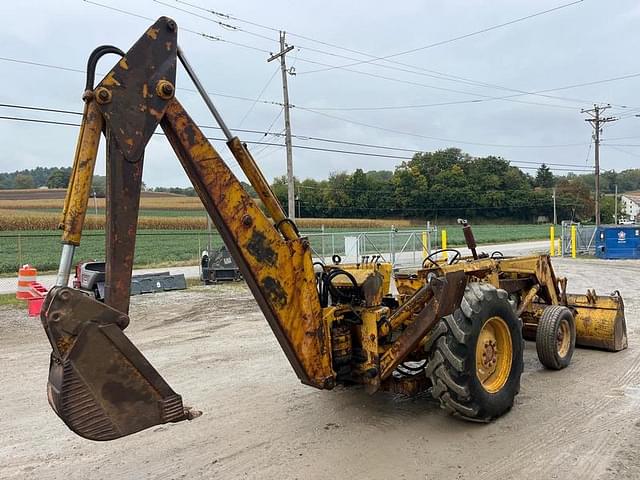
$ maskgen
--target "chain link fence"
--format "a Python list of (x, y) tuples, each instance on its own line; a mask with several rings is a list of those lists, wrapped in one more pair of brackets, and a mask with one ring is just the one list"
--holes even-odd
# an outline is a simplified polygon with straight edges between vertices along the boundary
[(575, 226), (576, 242), (575, 248), (576, 252), (576, 255), (595, 255), (595, 241), (596, 225), (582, 225), (582, 224), (569, 221), (563, 221), (561, 227), (561, 257), (572, 257), (572, 230)]
[[(448, 236), (448, 246), (464, 246), (462, 230), (456, 225), (438, 227), (430, 224), (421, 229), (396, 229), (357, 231), (337, 228), (302, 231), (302, 235), (307, 236), (311, 244), (314, 260), (330, 264), (334, 255), (339, 255), (343, 262), (361, 262), (364, 257), (380, 256), (380, 260), (390, 262), (397, 268), (419, 266), (426, 255), (441, 247), (441, 232), (446, 228)], [(148, 267), (176, 268), (180, 266), (199, 266), (202, 250), (215, 251), (224, 244), (215, 229), (208, 230), (138, 230), (133, 268), (144, 270)], [(26, 231), (22, 232), (0, 232), (0, 293), (10, 293), (16, 290), (18, 270), (21, 265), (30, 264), (38, 269), (39, 275), (46, 287), (52, 284), (58, 265), (61, 248), (59, 231)], [(476, 225), (474, 231), (478, 244), (512, 242), (521, 240), (548, 239), (548, 225)], [(75, 253), (75, 261), (103, 260), (105, 252), (105, 236), (103, 230), (90, 230), (83, 233), (81, 244)], [(589, 243), (587, 230), (581, 227), (579, 238)], [(567, 235), (563, 223), (563, 238)], [(570, 245), (570, 241), (564, 240), (563, 245)]]
[[(147, 266), (160, 267), (169, 267), (179, 265), (198, 265), (203, 250), (215, 250), (224, 244), (217, 232), (187, 230), (183, 231), (142, 231), (137, 232), (134, 262), (135, 268)], [(61, 249), (60, 232), (42, 232), (0, 233), (0, 293), (16, 292), (17, 271), (23, 264), (29, 264), (37, 268), (39, 277), (52, 275), (57, 270)], [(105, 252), (105, 238), (104, 231), (86, 231), (73, 259), (77, 262), (92, 260), (104, 260)]]
[[(422, 230), (346, 231), (303, 231), (302, 235), (308, 236), (311, 244), (314, 260), (329, 263), (334, 255), (339, 255), (344, 262), (360, 262), (363, 256), (380, 255), (382, 260), (401, 266), (419, 265), (426, 254), (438, 247), (438, 227), (430, 227)], [(141, 231), (137, 232), (134, 262), (135, 268), (152, 267), (169, 267), (181, 265), (198, 265), (203, 250), (214, 251), (224, 245), (220, 235), (214, 230), (162, 231)], [(51, 282), (57, 268), (61, 249), (60, 232), (41, 232), (0, 233), (0, 293), (16, 292), (17, 273), (21, 265), (28, 264), (38, 269), (39, 277)], [(74, 256), (76, 262), (94, 260), (103, 260), (105, 255), (105, 231), (86, 231)]]
[(391, 262), (395, 267), (420, 265), (424, 257), (437, 248), (439, 236), (437, 227), (430, 226), (423, 230), (396, 230), (357, 232), (331, 232), (307, 233), (311, 246), (314, 260), (329, 263), (335, 255), (339, 256), (343, 262), (357, 263), (362, 261), (364, 257), (369, 258), (380, 255), (382, 261)]

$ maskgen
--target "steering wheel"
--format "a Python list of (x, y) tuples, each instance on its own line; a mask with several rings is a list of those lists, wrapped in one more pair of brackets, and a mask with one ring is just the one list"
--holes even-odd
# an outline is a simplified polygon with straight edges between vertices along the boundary
[(432, 264), (437, 268), (440, 266), (438, 264), (433, 258), (441, 253), (446, 252), (454, 252), (453, 256), (446, 262), (450, 265), (457, 263), (461, 257), (461, 253), (457, 250), (452, 248), (445, 248), (447, 249), (442, 249), (434, 251), (425, 258), (422, 263), (422, 268), (426, 268), (426, 263), (428, 262)]

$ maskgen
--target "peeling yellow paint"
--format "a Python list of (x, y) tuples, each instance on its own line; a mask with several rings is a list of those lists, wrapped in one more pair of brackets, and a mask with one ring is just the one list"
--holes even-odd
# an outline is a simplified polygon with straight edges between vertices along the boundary
[(127, 69), (129, 68), (125, 57), (124, 57), (120, 60), (119, 65), (120, 67), (125, 70), (129, 70)]
[(155, 28), (149, 28), (149, 29), (146, 33), (149, 37), (155, 40), (155, 38), (156, 40), (158, 35), (159, 29)]
[(113, 70), (104, 78), (104, 80), (100, 83), (104, 86), (119, 86), (122, 84), (115, 78)]

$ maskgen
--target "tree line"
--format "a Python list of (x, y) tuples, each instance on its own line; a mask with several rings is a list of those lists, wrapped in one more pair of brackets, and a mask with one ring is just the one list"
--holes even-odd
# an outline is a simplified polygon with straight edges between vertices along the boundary
[[(298, 217), (359, 218), (363, 217), (418, 218), (440, 221), (461, 217), (473, 219), (507, 219), (530, 222), (553, 220), (553, 187), (556, 189), (557, 220), (593, 221), (594, 217), (593, 175), (578, 175), (572, 172), (562, 176), (555, 176), (546, 164), (541, 164), (535, 175), (528, 174), (505, 159), (493, 156), (473, 157), (456, 148), (450, 148), (433, 152), (416, 153), (411, 160), (403, 162), (392, 171), (366, 171), (358, 169), (352, 173), (332, 173), (327, 180), (304, 179), (295, 181), (296, 213)], [(620, 191), (640, 189), (640, 168), (618, 172), (605, 172), (606, 180), (601, 182), (603, 194), (612, 192), (617, 181)], [(283, 176), (275, 179), (271, 187), (282, 204), (287, 206), (287, 179)], [(612, 197), (604, 196), (601, 203), (601, 218), (606, 222), (613, 222), (614, 201)]]
[[(473, 157), (457, 148), (449, 148), (443, 150), (415, 153), (411, 160), (402, 162), (393, 170), (341, 172), (331, 173), (326, 180), (309, 179), (295, 180), (296, 213), (298, 217), (313, 218), (419, 218), (437, 221), (461, 217), (473, 219), (509, 219), (528, 222), (553, 218), (552, 188), (556, 190), (557, 220), (572, 219), (578, 221), (594, 220), (594, 174), (569, 174), (557, 177), (543, 162), (534, 175), (530, 175), (503, 158), (494, 156)], [(54, 188), (65, 188), (69, 180), (71, 168), (38, 168), (0, 174), (0, 189), (49, 187)], [(608, 194), (613, 192), (617, 183), (619, 192), (640, 190), (640, 169), (630, 169), (619, 172), (607, 171), (601, 172), (601, 191), (604, 195), (601, 208), (603, 222), (613, 221), (614, 200)], [(287, 208), (287, 177), (275, 177), (271, 187), (283, 206)], [(197, 195), (192, 187), (156, 187), (148, 190), (192, 196)], [(93, 188), (97, 196), (104, 196), (105, 176), (94, 176)], [(243, 182), (243, 186), (255, 197), (255, 192), (251, 186)]]

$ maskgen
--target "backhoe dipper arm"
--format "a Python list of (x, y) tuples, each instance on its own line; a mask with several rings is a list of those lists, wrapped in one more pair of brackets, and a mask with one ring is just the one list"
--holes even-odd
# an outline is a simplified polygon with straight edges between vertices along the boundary
[[(144, 151), (156, 128), (160, 125), (242, 273), (287, 357), (301, 381), (318, 388), (332, 388), (334, 384), (329, 333), (322, 316), (308, 240), (300, 237), (294, 223), (287, 219), (252, 157), (237, 137), (231, 136), (177, 44), (177, 26), (173, 20), (162, 16), (142, 36), (93, 91), (85, 92), (86, 107), (63, 216), (63, 249), (57, 284), (49, 293), (43, 307), (41, 318), (52, 347), (48, 394), (50, 405), (72, 430), (88, 439), (107, 440), (130, 434), (157, 424), (191, 418), (191, 412), (183, 407), (182, 401), (122, 331), (128, 326), (129, 289), (133, 260)], [(79, 244), (101, 129), (107, 138), (106, 287), (104, 304), (67, 286), (74, 248)], [(227, 145), (261, 198), (269, 216), (263, 213), (175, 97), (175, 69), (178, 55), (228, 139)]]

